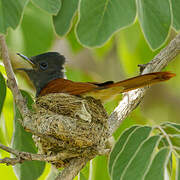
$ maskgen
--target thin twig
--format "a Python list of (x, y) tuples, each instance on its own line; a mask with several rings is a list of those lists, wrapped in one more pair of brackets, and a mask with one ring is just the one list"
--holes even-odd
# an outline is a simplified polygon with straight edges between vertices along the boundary
[[(112, 135), (115, 130), (116, 130), (124, 119), (137, 107), (143, 98), (148, 88), (139, 88), (141, 89), (134, 90), (127, 93), (125, 93), (125, 95), (122, 100), (110, 116), (108, 120), (109, 125), (110, 129), (110, 134)], [(145, 66), (143, 71), (142, 74), (161, 71), (164, 67), (168, 65), (168, 63), (174, 59), (180, 52), (180, 34), (179, 34), (163, 49)]]
[(1, 144), (0, 145), (0, 149), (2, 149), (16, 156), (16, 158), (8, 158), (0, 159), (0, 163), (5, 163), (9, 165), (9, 164), (14, 165), (14, 164), (23, 162), (24, 160), (29, 161), (35, 160), (39, 161), (52, 162), (58, 161), (57, 162), (67, 158), (68, 156), (69, 158), (69, 154), (63, 153), (59, 153), (56, 155), (51, 155), (35, 154), (26, 152), (22, 152), (6, 146)]
[(19, 155), (19, 151), (16, 150), (12, 148), (6, 146), (2, 144), (0, 144), (0, 149), (3, 149), (5, 151), (17, 156)]
[(3, 163), (7, 165), (16, 165), (16, 164), (24, 162), (24, 160), (18, 157), (16, 158), (11, 158), (5, 157), (7, 158), (0, 159), (0, 163)]

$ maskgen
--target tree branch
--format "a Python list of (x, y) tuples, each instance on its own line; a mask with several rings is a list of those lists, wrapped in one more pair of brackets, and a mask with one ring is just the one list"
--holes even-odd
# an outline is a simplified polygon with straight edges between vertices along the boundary
[[(4, 163), (7, 165), (14, 165), (18, 163), (21, 163), (25, 161), (30, 161), (35, 160), (39, 161), (52, 162), (59, 161), (67, 158), (68, 154), (64, 153), (57, 153), (59, 154), (52, 156), (51, 154), (50, 156), (41, 154), (36, 154), (25, 152), (21, 152), (9, 147), (0, 144), (0, 149), (2, 149), (16, 156), (15, 158), (11, 158), (5, 157), (7, 158), (0, 159), (0, 163)], [(86, 158), (73, 158), (70, 162), (69, 166), (67, 167), (63, 170), (60, 173), (57, 177), (56, 180), (72, 180), (86, 164), (90, 159)]]
[(6, 44), (4, 35), (0, 35), (0, 44), (1, 48), (2, 58), (5, 68), (7, 75), (9, 88), (11, 89), (15, 102), (16, 103), (21, 114), (23, 118), (23, 122), (20, 123), (22, 123), (24, 128), (27, 129), (31, 129), (31, 123), (29, 123), (31, 120), (31, 113), (28, 108), (25, 100), (22, 96), (18, 88), (14, 74), (11, 64), (8, 52), (8, 49)]
[(58, 176), (57, 176), (55, 180), (72, 180), (80, 171), (86, 164), (89, 160), (90, 159), (84, 158), (75, 158), (70, 161), (70, 165), (62, 170)]
[(25, 160), (23, 160), (19, 158), (9, 158), (5, 157), (7, 158), (0, 159), (0, 163), (3, 163), (7, 165), (7, 166), (10, 165), (16, 165), (17, 163), (21, 163)]
[[(109, 125), (110, 129), (110, 134), (112, 135), (113, 133), (119, 126), (124, 119), (138, 106), (145, 94), (148, 88), (139, 88), (141, 89), (134, 90), (127, 93), (124, 93), (124, 96), (122, 100), (110, 116), (108, 120)], [(161, 71), (163, 68), (167, 66), (169, 62), (173, 60), (180, 52), (180, 34), (178, 34), (169, 44), (168, 46), (167, 46), (158, 53), (149, 63), (145, 65), (143, 69), (142, 74)]]
[(0, 163), (6, 163), (8, 165), (14, 165), (18, 163), (21, 163), (26, 160), (27, 161), (37, 160), (38, 161), (53, 162), (57, 161), (57, 162), (61, 160), (65, 159), (70, 156), (69, 155), (65, 153), (59, 153), (56, 155), (50, 155), (36, 154), (25, 152), (21, 152), (12, 148), (5, 146), (1, 144), (0, 145), (0, 149), (2, 149), (16, 156), (16, 158), (8, 158), (0, 159)]

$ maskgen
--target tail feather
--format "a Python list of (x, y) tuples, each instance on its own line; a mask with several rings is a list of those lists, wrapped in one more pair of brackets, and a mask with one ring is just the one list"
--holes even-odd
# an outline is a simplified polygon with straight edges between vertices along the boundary
[(169, 80), (171, 78), (175, 76), (175, 74), (174, 73), (166, 72), (153, 72), (155, 73), (151, 73), (138, 76), (125, 80), (115, 83), (112, 82), (108, 83), (104, 83), (100, 85), (98, 83), (99, 88), (89, 91), (81, 95), (86, 96), (90, 96), (95, 98), (96, 99), (100, 99), (103, 103), (108, 101), (112, 99), (117, 95), (121, 93), (125, 92), (139, 88), (157, 83), (163, 81)]
[(166, 72), (153, 72), (155, 73), (151, 73), (138, 76), (122, 81), (112, 84), (108, 85), (107, 84), (108, 88), (113, 87), (123, 87), (123, 92), (126, 92), (134, 89), (143, 87), (154, 84), (158, 83), (162, 81), (166, 81), (175, 76), (175, 74), (174, 73)]

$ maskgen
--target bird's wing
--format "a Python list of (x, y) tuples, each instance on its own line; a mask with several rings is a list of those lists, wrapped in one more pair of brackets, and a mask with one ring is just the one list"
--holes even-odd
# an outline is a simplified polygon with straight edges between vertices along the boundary
[(56, 79), (50, 82), (41, 90), (40, 94), (41, 96), (44, 95), (51, 93), (66, 93), (72, 95), (80, 95), (93, 90), (96, 89), (100, 88), (99, 87), (98, 85), (92, 83), (76, 82), (71, 81), (66, 79), (58, 78), (60, 79)]

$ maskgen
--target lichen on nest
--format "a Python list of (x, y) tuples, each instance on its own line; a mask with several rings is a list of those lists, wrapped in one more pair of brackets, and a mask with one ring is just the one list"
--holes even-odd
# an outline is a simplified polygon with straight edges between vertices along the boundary
[(70, 159), (76, 157), (80, 157), (85, 156), (89, 158), (93, 157), (97, 154), (99, 150), (106, 149), (106, 141), (109, 135), (109, 131), (107, 122), (108, 116), (103, 106), (100, 101), (90, 97), (83, 98), (66, 94), (60, 93), (53, 93), (37, 98), (34, 105), (33, 124), (37, 131), (45, 136), (51, 136), (57, 139), (62, 145), (52, 143), (48, 141), (44, 138), (34, 135), (33, 138), (39, 150), (39, 153), (50, 155), (56, 155), (59, 153), (65, 153), (66, 157), (60, 158), (56, 162), (50, 162), (56, 165), (56, 167), (63, 167), (67, 165)]

